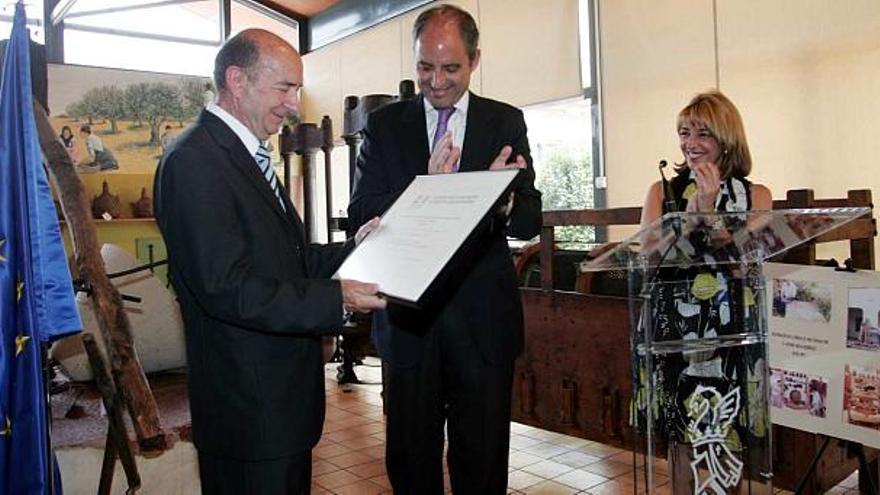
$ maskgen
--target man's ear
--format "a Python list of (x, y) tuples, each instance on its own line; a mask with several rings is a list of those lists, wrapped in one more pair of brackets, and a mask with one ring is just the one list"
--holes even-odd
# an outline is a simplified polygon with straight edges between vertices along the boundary
[(225, 76), (226, 86), (232, 95), (236, 97), (240, 97), (245, 87), (247, 75), (241, 67), (231, 65), (226, 68)]
[(473, 60), (471, 62), (471, 70), (472, 72), (476, 70), (479, 64), (481, 55), (481, 51), (478, 47), (475, 52)]

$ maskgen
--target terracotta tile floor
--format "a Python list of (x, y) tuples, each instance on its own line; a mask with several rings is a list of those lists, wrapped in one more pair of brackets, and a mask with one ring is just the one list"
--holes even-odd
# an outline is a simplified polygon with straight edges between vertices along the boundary
[[(391, 487), (384, 465), (385, 424), (381, 409), (381, 370), (378, 359), (367, 358), (365, 366), (357, 366), (356, 371), (360, 379), (377, 385), (352, 385), (347, 393), (336, 383), (336, 364), (327, 364), (326, 371), (327, 413), (322, 439), (314, 451), (313, 470), (313, 494), (362, 495), (391, 494)], [(513, 422), (511, 430), (508, 493), (536, 495), (603, 494), (633, 494), (632, 453), (617, 448), (520, 424)], [(828, 493), (851, 495), (858, 493), (856, 473)], [(658, 470), (658, 478), (665, 480), (665, 466)], [(449, 480), (446, 474), (445, 481), (449, 494)]]

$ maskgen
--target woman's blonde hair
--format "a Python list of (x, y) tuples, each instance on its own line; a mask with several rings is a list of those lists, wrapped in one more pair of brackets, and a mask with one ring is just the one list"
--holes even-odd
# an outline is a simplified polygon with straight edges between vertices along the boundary
[[(676, 129), (680, 129), (685, 123), (693, 127), (704, 126), (718, 142), (721, 152), (718, 166), (723, 179), (733, 176), (739, 178), (746, 177), (750, 173), (752, 162), (741, 116), (735, 105), (724, 95), (715, 89), (697, 95), (678, 114)], [(681, 164), (677, 164), (676, 168), (679, 172), (686, 168), (686, 161)]]

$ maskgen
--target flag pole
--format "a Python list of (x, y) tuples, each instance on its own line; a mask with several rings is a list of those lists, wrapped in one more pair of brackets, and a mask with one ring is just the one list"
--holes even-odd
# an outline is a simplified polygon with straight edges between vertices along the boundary
[(43, 373), (44, 399), (46, 408), (45, 421), (46, 465), (47, 467), (48, 495), (56, 495), (55, 480), (55, 458), (52, 445), (52, 423), (51, 390), (50, 384), (51, 376), (51, 369), (48, 350), (50, 344), (46, 342), (41, 342), (40, 347), (40, 352), (41, 366)]

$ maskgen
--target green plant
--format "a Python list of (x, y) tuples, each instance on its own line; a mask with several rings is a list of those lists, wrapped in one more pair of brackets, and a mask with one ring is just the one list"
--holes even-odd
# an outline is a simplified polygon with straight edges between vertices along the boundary
[[(589, 155), (580, 150), (562, 148), (553, 151), (543, 162), (537, 165), (536, 187), (542, 192), (542, 202), (544, 211), (584, 209), (593, 205), (592, 166)], [(582, 245), (595, 242), (594, 228), (585, 226), (565, 226), (556, 228), (555, 236), (558, 243)]]

